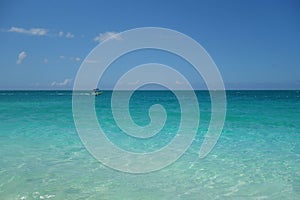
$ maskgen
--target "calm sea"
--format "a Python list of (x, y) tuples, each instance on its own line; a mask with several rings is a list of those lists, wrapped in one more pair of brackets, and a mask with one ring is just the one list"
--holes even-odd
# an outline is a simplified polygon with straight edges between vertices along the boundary
[[(217, 144), (207, 157), (199, 160), (198, 153), (208, 127), (210, 118), (210, 100), (208, 92), (202, 91), (196, 92), (201, 113), (200, 124), (197, 134), (191, 146), (176, 162), (161, 170), (144, 174), (132, 174), (120, 172), (107, 167), (102, 164), (89, 154), (80, 139), (75, 127), (72, 112), (72, 91), (0, 91), (0, 199), (6, 200), (15, 199), (111, 199), (150, 199), (273, 199), (300, 199), (300, 91), (227, 91), (227, 114), (224, 128)], [(168, 116), (165, 126), (158, 135), (148, 140), (129, 137), (120, 130), (113, 118), (110, 105), (112, 92), (107, 91), (96, 97), (95, 104), (97, 115), (103, 129), (110, 140), (121, 148), (129, 151), (140, 152), (154, 151), (163, 147), (170, 142), (175, 135), (180, 122), (180, 112), (179, 103), (172, 92), (160, 91), (140, 91), (133, 94), (129, 106), (132, 119), (139, 125), (144, 126), (151, 122), (147, 111), (151, 105), (159, 103), (167, 110)]]

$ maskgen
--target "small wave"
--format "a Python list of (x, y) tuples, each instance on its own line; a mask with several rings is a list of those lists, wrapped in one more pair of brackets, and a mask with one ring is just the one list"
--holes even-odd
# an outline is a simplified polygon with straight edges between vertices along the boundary
[(13, 93), (0, 93), (0, 95), (5, 96), (10, 96), (15, 94)]
[(73, 95), (83, 96), (87, 96), (92, 94), (90, 93), (86, 93), (88, 92), (84, 93), (73, 93)]
[(39, 199), (48, 199), (56, 197), (54, 196), (56, 195), (51, 195), (45, 194), (47, 195), (41, 195), (40, 194)]
[(23, 195), (19, 195), (19, 199), (22, 200), (26, 200), (27, 198), (32, 199), (32, 198), (35, 199), (50, 199), (55, 197), (55, 195), (53, 194), (46, 194), (42, 195), (38, 192), (33, 192), (32, 195), (27, 195), (29, 196)]

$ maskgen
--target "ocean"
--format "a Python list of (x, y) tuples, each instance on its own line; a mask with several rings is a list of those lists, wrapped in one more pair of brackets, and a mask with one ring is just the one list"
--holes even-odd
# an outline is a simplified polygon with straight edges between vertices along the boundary
[[(106, 166), (93, 157), (82, 143), (75, 127), (72, 110), (72, 91), (0, 91), (0, 199), (6, 200), (25, 199), (68, 199), (72, 200), (87, 199), (113, 200), (124, 199), (132, 200), (139, 199), (193, 199), (197, 200), (202, 199), (300, 199), (300, 91), (226, 91), (227, 101), (227, 111), (223, 131), (217, 143), (211, 152), (205, 158), (200, 159), (198, 154), (210, 121), (211, 113), (211, 105), (208, 91), (197, 91), (200, 113), (200, 123), (195, 137), (191, 145), (180, 158), (173, 163), (159, 170), (147, 173), (134, 174), (122, 172)], [(106, 91), (95, 98), (95, 108), (98, 120), (108, 139), (120, 148), (137, 153), (153, 151), (164, 147), (175, 137), (180, 123), (180, 107), (175, 95), (169, 91), (135, 91), (129, 103), (129, 110), (132, 118), (139, 126), (145, 126), (151, 121), (148, 112), (149, 106), (160, 103), (168, 113), (165, 125), (158, 134), (148, 139), (142, 139), (129, 136), (122, 131), (114, 120), (110, 106), (112, 91)], [(81, 95), (91, 98), (84, 91)]]

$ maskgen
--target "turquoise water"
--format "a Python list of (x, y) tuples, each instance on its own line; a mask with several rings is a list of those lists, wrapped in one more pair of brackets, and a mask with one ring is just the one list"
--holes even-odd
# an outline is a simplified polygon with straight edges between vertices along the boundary
[[(210, 114), (210, 100), (207, 92), (197, 92), (200, 105), (201, 117), (200, 126), (194, 141), (190, 147), (181, 158), (171, 165), (161, 170), (145, 174), (132, 174), (124, 173), (108, 168), (92, 157), (82, 144), (76, 131), (72, 114), (72, 93), (68, 91), (1, 91), (0, 99), (0, 199), (127, 199), (300, 199), (300, 91), (227, 91), (227, 115), (223, 132), (217, 144), (211, 153), (203, 159), (198, 159), (198, 153), (209, 124)], [(100, 96), (96, 97), (96, 109), (98, 118), (109, 138), (121, 148), (138, 152), (152, 151), (165, 145), (173, 138), (179, 125), (180, 111), (178, 102), (172, 92), (154, 91), (135, 92), (130, 102), (131, 117), (140, 125), (146, 125), (150, 119), (147, 113), (149, 106), (156, 103), (161, 103), (168, 111), (168, 118), (165, 126), (159, 134), (149, 140), (141, 140), (126, 136), (117, 126), (113, 119), (110, 108), (110, 102), (111, 92), (105, 92)]]

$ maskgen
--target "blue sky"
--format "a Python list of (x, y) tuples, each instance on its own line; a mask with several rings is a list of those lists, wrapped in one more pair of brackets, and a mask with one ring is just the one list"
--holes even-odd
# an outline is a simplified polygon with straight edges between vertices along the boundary
[[(222, 75), (227, 89), (300, 89), (300, 1), (292, 0), (271, 1), (267, 0), (259, 1), (242, 1), (238, 0), (218, 1), (183, 1), (169, 0), (159, 1), (155, 0), (149, 1), (143, 0), (113, 1), (25, 1), (1, 0), (0, 8), (0, 89), (70, 89), (82, 61), (94, 47), (98, 44), (100, 39), (110, 34), (140, 27), (161, 27), (173, 29), (192, 37), (204, 47), (216, 63)], [(110, 73), (112, 81), (115, 73)], [(166, 56), (165, 60), (173, 58)], [(108, 76), (107, 81), (111, 80)]]

